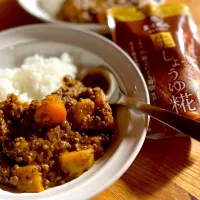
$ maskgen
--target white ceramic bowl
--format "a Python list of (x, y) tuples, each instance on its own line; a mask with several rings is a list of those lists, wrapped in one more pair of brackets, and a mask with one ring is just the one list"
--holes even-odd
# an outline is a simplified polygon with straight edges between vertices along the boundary
[[(124, 92), (131, 94), (137, 99), (144, 102), (149, 103), (149, 98), (147, 88), (144, 80), (138, 68), (128, 55), (116, 45), (107, 39), (94, 33), (82, 30), (68, 28), (51, 25), (32, 25), (9, 30), (0, 33), (0, 67), (7, 67), (11, 68), (20, 66), (24, 58), (37, 53), (46, 56), (58, 56), (64, 52), (70, 53), (76, 64), (89, 65), (104, 65), (110, 69), (119, 79), (120, 85)], [(139, 152), (143, 144), (148, 126), (149, 118), (143, 114), (127, 108), (118, 108), (117, 121), (119, 128), (119, 134), (116, 141), (110, 147), (104, 157), (97, 161), (91, 170), (90, 170), (77, 179), (63, 185), (45, 191), (41, 193), (31, 194), (28, 193), (18, 194), (0, 190), (0, 199), (7, 200), (42, 200), (46, 199), (59, 200), (65, 199), (76, 200), (84, 200), (92, 198), (104, 190), (117, 180), (129, 167)]]
[[(59, 9), (59, 5), (61, 5), (64, 0), (18, 0), (18, 3), (28, 12), (32, 15), (43, 21), (48, 22), (60, 24), (65, 25), (68, 27), (76, 27), (86, 29), (103, 34), (109, 33), (109, 29), (107, 25), (103, 25), (86, 23), (83, 24), (79, 23), (74, 23), (61, 21), (56, 19), (56, 14)], [(50, 10), (49, 8), (50, 6)]]

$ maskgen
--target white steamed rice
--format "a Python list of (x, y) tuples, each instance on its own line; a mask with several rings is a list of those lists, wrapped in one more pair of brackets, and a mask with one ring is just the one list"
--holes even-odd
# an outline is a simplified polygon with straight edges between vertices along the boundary
[(31, 57), (26, 58), (20, 68), (10, 69), (0, 69), (0, 101), (5, 100), (8, 94), (14, 94), (18, 96), (21, 101), (30, 101), (34, 99), (39, 100), (50, 94), (59, 88), (63, 83), (63, 77), (66, 75), (70, 75), (74, 78), (77, 72), (77, 67), (73, 64), (72, 60), (68, 54), (64, 52), (60, 58), (54, 57), (45, 58), (39, 55), (35, 55)]

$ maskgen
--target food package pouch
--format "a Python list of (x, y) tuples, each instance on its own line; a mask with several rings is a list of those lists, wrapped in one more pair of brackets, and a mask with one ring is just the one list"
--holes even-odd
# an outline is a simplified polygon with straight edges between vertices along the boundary
[[(116, 43), (128, 53), (139, 67), (146, 81), (148, 88), (152, 105), (158, 106), (188, 117), (195, 120), (200, 119), (200, 45), (197, 33), (197, 28), (190, 14), (188, 7), (182, 4), (170, 4), (158, 5), (148, 4), (140, 8), (112, 8), (108, 10), (108, 24), (111, 31), (113, 40)], [(151, 119), (148, 134), (148, 138), (157, 139), (177, 135), (176, 131), (170, 128), (154, 119)]]

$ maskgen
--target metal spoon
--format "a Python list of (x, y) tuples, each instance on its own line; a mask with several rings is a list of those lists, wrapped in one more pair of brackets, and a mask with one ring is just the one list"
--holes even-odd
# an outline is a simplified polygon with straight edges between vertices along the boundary
[(167, 110), (141, 102), (135, 99), (124, 94), (120, 89), (117, 81), (113, 74), (109, 70), (104, 67), (85, 67), (80, 70), (76, 78), (81, 81), (88, 87), (93, 87), (98, 86), (102, 88), (107, 95), (109, 99), (109, 104), (118, 104), (130, 107), (147, 114), (159, 121), (178, 131), (186, 134), (190, 136), (199, 141), (200, 141), (200, 122), (191, 119)]

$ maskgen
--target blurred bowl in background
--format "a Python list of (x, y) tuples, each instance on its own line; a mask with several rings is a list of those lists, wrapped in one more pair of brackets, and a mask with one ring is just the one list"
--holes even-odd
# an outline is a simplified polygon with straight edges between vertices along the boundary
[(39, 19), (46, 22), (56, 23), (59, 24), (64, 25), (70, 28), (70, 27), (74, 28), (73, 27), (91, 30), (91, 31), (100, 33), (101, 34), (105, 34), (109, 33), (109, 29), (107, 25), (103, 25), (92, 23), (94, 24), (86, 23), (83, 24), (79, 23), (75, 23), (63, 21), (56, 19), (56, 15), (61, 5), (64, 1), (65, 0), (22, 0), (18, 0), (18, 3), (29, 13)]

